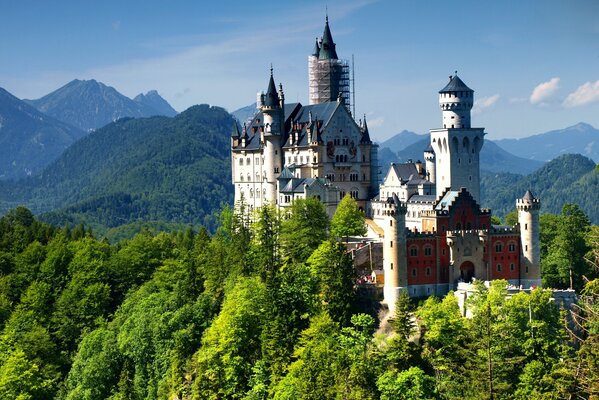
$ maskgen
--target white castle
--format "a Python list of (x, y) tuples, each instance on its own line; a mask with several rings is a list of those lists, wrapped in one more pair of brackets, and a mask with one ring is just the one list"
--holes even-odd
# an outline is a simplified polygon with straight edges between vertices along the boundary
[(322, 39), (317, 40), (313, 53), (309, 57), (309, 84), (310, 104), (286, 103), (282, 86), (276, 88), (272, 68), (267, 90), (258, 94), (256, 114), (241, 130), (235, 125), (232, 135), (232, 174), (236, 203), (243, 198), (250, 210), (269, 204), (282, 208), (289, 207), (298, 198), (316, 197), (323, 202), (329, 215), (333, 214), (339, 201), (349, 194), (366, 213), (370, 238), (383, 242), (384, 301), (393, 311), (399, 291), (406, 290), (413, 297), (445, 294), (460, 281), (504, 279), (517, 286), (540, 286), (539, 216), (540, 202), (528, 191), (517, 203), (519, 225), (508, 227), (491, 225), (491, 210), (480, 208), (480, 151), (484, 143), (484, 128), (472, 128), (470, 115), (474, 100), (474, 92), (455, 73), (439, 94), (443, 128), (430, 130), (430, 145), (424, 152), (425, 166), (420, 162), (391, 164), (382, 184), (378, 183), (377, 145), (370, 140), (366, 119), (356, 122), (349, 109), (348, 63), (338, 59), (327, 18)]

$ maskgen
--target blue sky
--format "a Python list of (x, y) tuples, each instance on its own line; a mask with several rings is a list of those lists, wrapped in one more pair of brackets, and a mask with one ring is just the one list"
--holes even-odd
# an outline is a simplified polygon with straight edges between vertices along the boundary
[(326, 6), (339, 57), (355, 60), (356, 114), (366, 114), (373, 137), (381, 141), (404, 129), (422, 133), (440, 126), (441, 118), (436, 95), (454, 69), (475, 92), (477, 102), (472, 125), (485, 127), (489, 138), (520, 137), (573, 125), (583, 120), (599, 128), (599, 0), (448, 1), (386, 1), (352, 0), (287, 2), (283, 1), (110, 1), (20, 1), (0, 0), (0, 86), (21, 98), (37, 98), (75, 79), (97, 79), (130, 96), (156, 88), (179, 112), (198, 102), (219, 105), (231, 111), (255, 101), (256, 91), (265, 90), (271, 62), (274, 66), (276, 82), (283, 82), (287, 100), (306, 102), (308, 93), (307, 62), (315, 37), (322, 34)]

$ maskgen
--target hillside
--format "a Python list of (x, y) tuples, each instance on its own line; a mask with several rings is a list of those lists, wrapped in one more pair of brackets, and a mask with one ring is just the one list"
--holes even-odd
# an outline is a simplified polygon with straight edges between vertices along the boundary
[(238, 121), (242, 124), (246, 121), (251, 118), (255, 115), (257, 111), (256, 107), (256, 103), (254, 103), (236, 110), (231, 113)]
[(0, 179), (18, 179), (38, 172), (56, 158), (70, 145), (85, 134), (83, 131), (41, 113), (37, 110), (14, 96), (0, 87)]
[[(544, 163), (534, 160), (528, 160), (514, 155), (504, 150), (494, 142), (486, 139), (480, 154), (481, 170), (485, 170), (493, 172), (505, 172), (527, 174), (541, 167)], [(385, 166), (392, 162), (406, 162), (409, 160), (423, 160), (423, 151), (429, 146), (429, 135), (406, 135), (406, 140), (401, 140), (401, 138), (393, 137), (391, 143), (406, 144), (404, 148), (400, 147), (392, 148), (383, 145), (389, 141), (381, 143), (379, 150), (379, 160), (381, 160), (381, 166)], [(395, 159), (393, 159), (394, 149), (396, 153)], [(417, 140), (409, 144), (407, 144), (413, 139)]]
[(101, 230), (128, 224), (135, 221), (163, 221), (173, 223), (202, 224), (210, 228), (215, 226), (213, 214), (223, 202), (232, 203), (232, 189), (230, 178), (229, 136), (233, 118), (222, 108), (200, 105), (191, 108), (173, 118), (159, 117), (140, 119), (123, 119), (95, 131), (70, 147), (65, 153), (38, 176), (25, 180), (5, 189), (2, 194), (2, 205), (4, 209), (23, 203), (36, 213), (44, 213), (42, 218), (57, 225), (84, 221)]
[(542, 161), (548, 161), (564, 154), (572, 153), (581, 154), (599, 163), (599, 130), (588, 124), (584, 123), (580, 123), (573, 126), (527, 137), (520, 139), (503, 139), (495, 141), (504, 149), (518, 156), (530, 159)]
[[(124, 117), (132, 117), (136, 118), (160, 115), (172, 116), (174, 111), (155, 91), (149, 92), (145, 95), (137, 96), (135, 101), (120, 93), (114, 88), (93, 80), (79, 80), (75, 79), (62, 87), (36, 100), (23, 100), (40, 111), (54, 118), (67, 123), (85, 131), (93, 130)], [(168, 107), (165, 113), (165, 102)]]
[(541, 198), (542, 205), (541, 212), (547, 212), (559, 214), (565, 203), (576, 203), (589, 217), (594, 224), (599, 224), (599, 207), (597, 207), (597, 193), (599, 193), (599, 169), (592, 160), (580, 155), (567, 154), (550, 161), (538, 170), (527, 176), (523, 176), (512, 174), (482, 172), (481, 177), (481, 188), (482, 206), (491, 208), (495, 215), (503, 216), (515, 208), (515, 199), (522, 196), (529, 188), (534, 195)]

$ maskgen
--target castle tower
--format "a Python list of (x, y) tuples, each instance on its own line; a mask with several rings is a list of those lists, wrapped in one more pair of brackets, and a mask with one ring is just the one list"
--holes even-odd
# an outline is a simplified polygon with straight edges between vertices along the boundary
[(406, 231), (405, 218), (407, 210), (407, 205), (399, 200), (398, 196), (394, 194), (385, 205), (384, 212), (385, 213), (383, 255), (384, 263), (383, 267), (384, 271), (384, 301), (391, 312), (395, 312), (395, 304), (401, 290), (407, 290), (407, 261), (406, 238)]
[(516, 207), (518, 211), (518, 222), (520, 227), (521, 249), (520, 283), (525, 287), (536, 286), (541, 286), (540, 255), (540, 227), (539, 220), (540, 200), (534, 197), (531, 192), (527, 190), (523, 197), (516, 200)]
[(431, 130), (431, 145), (434, 151), (435, 159), (435, 173), (436, 193), (441, 194), (448, 188), (455, 191), (459, 191), (461, 187), (465, 187), (480, 205), (480, 181), (479, 154), (484, 142), (484, 128), (471, 128), (470, 114), (474, 101), (473, 92), (455, 73), (445, 87), (439, 91), (439, 101), (442, 112), (442, 118), (443, 128)]
[(436, 174), (435, 155), (433, 147), (430, 144), (424, 152), (425, 166), (426, 172), (428, 176), (428, 180), (432, 183), (436, 183)]
[(312, 54), (308, 57), (309, 83), (309, 104), (316, 104), (333, 101), (337, 101), (338, 97), (341, 96), (343, 102), (348, 108), (350, 104), (349, 72), (349, 64), (345, 61), (339, 60), (336, 51), (336, 45), (333, 40), (329, 25), (327, 15), (323, 35), (320, 41), (317, 38)]
[(281, 139), (284, 125), (283, 121), (284, 117), (283, 103), (284, 99), (281, 85), (278, 94), (275, 86), (272, 67), (271, 71), (269, 83), (267, 91), (264, 95), (260, 96), (259, 109), (263, 113), (264, 131), (261, 139), (264, 150), (263, 176), (264, 181), (263, 186), (265, 192), (263, 202), (264, 203), (276, 204), (277, 196), (277, 178), (282, 169), (282, 158)]

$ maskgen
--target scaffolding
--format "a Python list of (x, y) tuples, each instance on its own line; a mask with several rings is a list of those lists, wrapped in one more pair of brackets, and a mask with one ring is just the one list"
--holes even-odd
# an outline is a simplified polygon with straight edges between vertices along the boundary
[(309, 56), (309, 104), (317, 104), (336, 100), (340, 96), (344, 104), (351, 112), (351, 96), (350, 63), (346, 60), (331, 59), (321, 60), (314, 56)]

